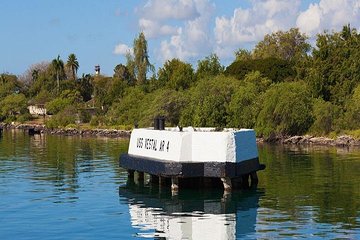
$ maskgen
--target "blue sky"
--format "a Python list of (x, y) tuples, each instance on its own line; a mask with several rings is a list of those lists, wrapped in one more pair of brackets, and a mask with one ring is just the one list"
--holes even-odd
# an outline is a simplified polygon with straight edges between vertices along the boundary
[(127, 0), (64, 0), (60, 1), (50, 0), (0, 0), (0, 28), (2, 32), (0, 39), (0, 73), (5, 72), (21, 75), (32, 65), (44, 61), (50, 61), (59, 55), (65, 62), (69, 53), (75, 53), (80, 63), (79, 75), (94, 72), (94, 65), (100, 64), (103, 74), (112, 76), (114, 67), (120, 63), (125, 63), (124, 54), (131, 49), (134, 37), (142, 30), (148, 40), (150, 60), (158, 69), (166, 60), (176, 57), (196, 65), (197, 61), (213, 53), (217, 54), (225, 66), (234, 60), (234, 51), (240, 48), (250, 49), (267, 34), (279, 30), (287, 30), (292, 27), (298, 27), (311, 38), (325, 30), (340, 30), (343, 25), (349, 23), (358, 29), (360, 24), (360, 0), (232, 0), (141, 0), (137, 1)]

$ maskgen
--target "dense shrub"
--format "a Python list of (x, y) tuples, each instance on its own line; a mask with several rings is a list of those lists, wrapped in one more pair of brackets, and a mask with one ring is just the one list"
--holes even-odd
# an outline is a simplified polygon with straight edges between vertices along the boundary
[(245, 76), (247, 74), (254, 71), (258, 71), (265, 77), (269, 78), (273, 82), (280, 82), (289, 79), (295, 78), (296, 74), (294, 67), (294, 63), (289, 61), (284, 60), (275, 58), (267, 58), (263, 59), (256, 59), (235, 61), (230, 65), (226, 68), (225, 73), (227, 75), (233, 76), (239, 79), (243, 79)]
[(257, 119), (256, 128), (259, 134), (267, 137), (273, 134), (288, 135), (304, 134), (309, 128), (312, 123), (312, 100), (306, 85), (302, 82), (292, 82), (290, 83), (279, 83), (272, 86), (264, 95), (264, 103)]
[(335, 123), (338, 117), (339, 113), (339, 107), (335, 106), (331, 102), (327, 102), (322, 99), (316, 99), (314, 100), (313, 109), (313, 113), (312, 113), (314, 121), (310, 129), (311, 132), (318, 135), (326, 135), (335, 130)]
[(190, 101), (187, 107), (182, 111), (180, 124), (184, 126), (189, 125), (208, 127), (224, 127), (228, 125), (228, 114), (227, 110), (230, 102), (236, 89), (240, 86), (240, 82), (233, 78), (221, 75), (216, 77), (200, 80), (196, 86), (190, 89), (189, 94)]

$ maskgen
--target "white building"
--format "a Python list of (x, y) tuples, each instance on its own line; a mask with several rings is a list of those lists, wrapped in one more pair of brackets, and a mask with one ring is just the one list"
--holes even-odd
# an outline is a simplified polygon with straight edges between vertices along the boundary
[(47, 111), (44, 105), (43, 104), (40, 104), (36, 105), (32, 105), (28, 106), (29, 113), (32, 115), (46, 115), (47, 113)]

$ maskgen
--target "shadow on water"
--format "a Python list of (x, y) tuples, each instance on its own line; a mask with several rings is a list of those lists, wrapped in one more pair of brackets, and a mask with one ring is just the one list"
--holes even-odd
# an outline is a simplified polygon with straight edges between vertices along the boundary
[(180, 190), (177, 195), (173, 195), (170, 190), (156, 186), (144, 186), (128, 183), (127, 185), (119, 187), (119, 193), (121, 204), (127, 204), (129, 208), (130, 219), (132, 227), (138, 230), (137, 236), (146, 238), (165, 239), (237, 239), (243, 236), (254, 236), (256, 229), (257, 211), (259, 204), (259, 198), (264, 195), (264, 191), (258, 189), (239, 191), (235, 191), (230, 194), (226, 194), (221, 190), (211, 189), (204, 190), (184, 189)]

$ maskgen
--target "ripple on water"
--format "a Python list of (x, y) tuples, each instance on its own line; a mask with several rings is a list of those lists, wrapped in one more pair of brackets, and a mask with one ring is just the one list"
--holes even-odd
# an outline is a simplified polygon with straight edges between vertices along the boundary
[(259, 146), (260, 160), (267, 165), (267, 169), (259, 174), (259, 186), (258, 190), (240, 191), (224, 196), (222, 191), (197, 189), (186, 191), (181, 189), (178, 195), (172, 195), (168, 188), (145, 186), (128, 186), (126, 171), (118, 166), (119, 151), (126, 151), (127, 141), (112, 139), (108, 140), (93, 138), (71, 138), (55, 136), (44, 136), (40, 138), (30, 138), (22, 133), (15, 136), (6, 133), (0, 143), (0, 239), (111, 239), (147, 238), (196, 239), (275, 239), (280, 238), (359, 239), (360, 228), (360, 152), (319, 148)]

